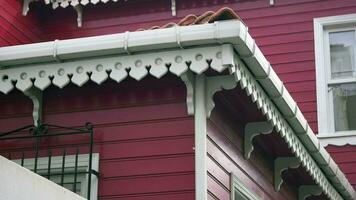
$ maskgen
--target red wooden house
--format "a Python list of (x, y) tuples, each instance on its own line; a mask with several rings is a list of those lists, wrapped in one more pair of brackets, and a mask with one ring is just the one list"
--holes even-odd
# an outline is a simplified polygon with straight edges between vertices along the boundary
[(114, 199), (137, 200), (170, 199), (174, 200), (233, 199), (355, 199), (356, 175), (356, 90), (356, 0), (256, 0), (252, 1), (232, 0), (134, 0), (126, 1), (92, 0), (10, 0), (0, 0), (0, 154), (5, 157), (89, 199)]

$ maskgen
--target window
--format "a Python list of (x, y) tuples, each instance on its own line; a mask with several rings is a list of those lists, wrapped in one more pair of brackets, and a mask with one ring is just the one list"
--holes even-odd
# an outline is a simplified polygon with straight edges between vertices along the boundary
[(314, 31), (316, 59), (317, 89), (318, 121), (319, 137), (324, 146), (330, 144), (339, 145), (352, 144), (356, 144), (356, 13), (350, 15), (346, 15), (329, 17), (314, 19)]
[(254, 194), (243, 185), (243, 184), (235, 175), (231, 174), (231, 195), (231, 200), (260, 200), (261, 198)]
[[(87, 197), (88, 179), (88, 173), (89, 154), (78, 154), (77, 169), (75, 169), (75, 155), (69, 155), (65, 156), (64, 174), (62, 180), (62, 164), (63, 156), (57, 156), (51, 157), (51, 160), (49, 164), (49, 157), (42, 157), (38, 158), (37, 163), (37, 168), (36, 173), (60, 185), (62, 181), (63, 182), (62, 186), (86, 198)], [(92, 174), (91, 179), (91, 191), (90, 200), (97, 200), (98, 177)], [(22, 161), (21, 159), (13, 160), (15, 162), (30, 170), (34, 170), (35, 162), (34, 157), (29, 159), (25, 159)], [(99, 157), (98, 153), (92, 153), (92, 169), (98, 172)], [(48, 170), (49, 166), (50, 164), (50, 170)]]

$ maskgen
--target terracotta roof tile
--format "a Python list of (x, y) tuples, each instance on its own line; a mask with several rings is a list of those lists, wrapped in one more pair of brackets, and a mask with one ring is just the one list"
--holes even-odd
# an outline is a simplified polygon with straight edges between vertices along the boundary
[[(178, 23), (170, 22), (162, 26), (154, 26), (150, 28), (149, 29), (149, 30), (156, 29), (167, 28), (175, 26), (187, 26), (191, 25), (200, 24), (212, 23), (216, 21), (229, 20), (233, 19), (240, 20), (242, 19), (232, 10), (233, 9), (226, 7), (224, 7), (215, 12), (211, 11), (208, 11), (199, 16), (194, 15), (192, 14), (188, 15), (179, 21)], [(146, 29), (139, 29), (136, 31), (141, 31)]]

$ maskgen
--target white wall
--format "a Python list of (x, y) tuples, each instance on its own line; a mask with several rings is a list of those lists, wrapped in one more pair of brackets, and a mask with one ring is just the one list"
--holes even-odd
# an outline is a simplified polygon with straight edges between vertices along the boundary
[(40, 176), (21, 166), (5, 158), (0, 156), (0, 200), (84, 200), (84, 198), (50, 181), (45, 178)]

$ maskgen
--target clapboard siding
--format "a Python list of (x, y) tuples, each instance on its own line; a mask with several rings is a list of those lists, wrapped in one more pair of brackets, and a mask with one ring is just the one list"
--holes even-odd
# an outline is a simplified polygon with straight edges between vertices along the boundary
[(6, 0), (0, 0), (0, 46), (6, 46), (22, 44), (32, 43), (41, 41), (41, 28), (39, 25), (37, 15), (32, 13), (27, 16), (22, 16), (22, 2), (13, 0), (10, 1)]
[[(336, 15), (356, 13), (356, 0), (275, 0), (276, 6), (268, 6), (268, 0), (243, 1), (229, 0), (185, 0), (177, 1), (177, 17), (172, 17), (170, 7), (170, 1), (164, 0), (134, 0), (86, 6), (84, 14), (83, 28), (78, 28), (76, 22), (76, 13), (70, 8), (53, 10), (47, 7), (41, 7), (40, 16), (36, 16), (36, 10), (31, 10), (30, 15), (25, 17), (21, 16), (21, 1), (12, 1), (0, 0), (0, 46), (4, 46), (35, 42), (44, 40), (65, 39), (89, 36), (109, 34), (135, 30), (178, 21), (188, 14), (201, 14), (208, 10), (215, 11), (224, 6), (232, 7), (241, 17), (247, 25), (251, 34), (286, 86), (292, 96), (297, 102), (313, 130), (317, 132), (317, 116), (315, 74), (315, 61), (313, 29), (313, 18)], [(99, 129), (106, 133), (111, 133), (117, 130), (131, 130), (132, 126), (138, 126), (144, 130), (144, 126), (161, 122), (163, 116), (157, 110), (157, 101), (165, 102), (159, 107), (167, 112), (164, 117), (168, 119), (167, 123), (174, 124), (175, 128), (191, 118), (185, 116), (184, 105), (182, 98), (178, 100), (168, 97), (163, 100), (151, 99), (149, 94), (136, 99), (130, 99), (130, 95), (107, 92), (99, 95), (91, 95), (90, 91), (85, 91), (85, 98), (77, 97), (71, 97), (71, 102), (64, 98), (57, 100), (54, 94), (46, 104), (46, 120), (55, 123), (63, 123), (74, 126), (83, 123), (87, 117), (93, 118), (93, 122), (101, 125)], [(7, 125), (6, 128), (15, 128), (22, 124), (31, 123), (31, 103), (27, 100), (20, 100), (14, 98), (5, 101), (0, 112), (0, 122)], [(356, 169), (356, 151), (349, 151), (350, 147), (333, 147), (328, 149), (356, 188), (356, 181), (355, 172), (349, 169)], [(177, 193), (177, 198), (184, 199), (193, 197), (195, 193), (191, 191), (187, 197), (184, 193)], [(144, 197), (129, 196), (124, 198), (135, 200), (155, 198), (149, 195)], [(170, 200), (176, 193), (163, 192), (159, 194)], [(151, 113), (149, 117), (132, 115), (142, 109), (145, 113)], [(122, 139), (107, 135), (103, 138), (103, 142), (113, 139), (120, 141)], [(183, 131), (167, 137), (185, 137)], [(138, 134), (127, 140), (139, 139), (142, 135)], [(104, 196), (103, 199), (118, 198), (114, 196)], [(156, 96), (160, 89), (155, 89), (152, 96)], [(140, 105), (140, 108), (129, 108), (131, 105)], [(209, 192), (209, 198), (214, 200), (215, 196)], [(112, 117), (107, 116), (103, 110), (108, 111)], [(107, 96), (109, 101), (99, 97)], [(131, 102), (127, 106), (121, 102)], [(162, 126), (156, 130), (166, 130)], [(0, 96), (1, 101), (8, 98)], [(166, 137), (158, 133), (157, 137)], [(127, 92), (132, 90), (126, 87)], [(141, 102), (142, 98), (148, 101)], [(0, 131), (5, 128), (0, 126)], [(121, 98), (127, 98), (120, 102)], [(59, 89), (54, 92), (60, 93)]]
[[(226, 1), (215, 1), (211, 0), (197, 1), (179, 1), (177, 7), (177, 17), (171, 17), (169, 2), (161, 0), (151, 7), (151, 1), (147, 0), (145, 1), (136, 1), (106, 5), (101, 4), (96, 7), (90, 5), (86, 12), (86, 16), (83, 27), (78, 29), (74, 23), (70, 23), (70, 16), (64, 17), (68, 12), (61, 11), (51, 12), (47, 13), (49, 20), (44, 22), (45, 32), (46, 38), (50, 40), (59, 38), (60, 39), (93, 35), (97, 35), (128, 31), (133, 31), (139, 28), (149, 28), (156, 25), (161, 25), (173, 21), (177, 21), (183, 17), (191, 13), (198, 14), (208, 10), (216, 10), (223, 6), (228, 6), (234, 9), (242, 18), (249, 27), (252, 35), (256, 40), (263, 52), (276, 70), (294, 98), (300, 103), (308, 101), (315, 102), (315, 78), (314, 48), (313, 33), (313, 18), (325, 16), (351, 13), (356, 12), (356, 3), (352, 0), (331, 0), (323, 1), (319, 0), (293, 1), (276, 1), (276, 6), (270, 7), (267, 1), (262, 0), (238, 2), (230, 0)], [(118, 10), (114, 13), (106, 12), (110, 6)], [(317, 132), (316, 125), (312, 128)], [(314, 106), (314, 115), (316, 112), (316, 106)], [(310, 119), (313, 123), (316, 119)]]
[(212, 117), (208, 122), (207, 153), (208, 185), (208, 193), (211, 199), (228, 200), (231, 192), (230, 180), (232, 172), (251, 192), (254, 193), (262, 199), (280, 200), (285, 199), (296, 199), (295, 195), (292, 191), (290, 185), (286, 184), (282, 188), (280, 192), (275, 192), (273, 188), (273, 176), (271, 161), (255, 150), (250, 160), (245, 159), (243, 155), (242, 136), (243, 127), (236, 120), (228, 119), (224, 115), (222, 111), (215, 110)]
[[(195, 195), (194, 179), (195, 175), (194, 162), (194, 121), (192, 117), (187, 116), (187, 108), (185, 104), (185, 86), (180, 80), (173, 76), (159, 80), (147, 77), (139, 82), (131, 80), (118, 84), (112, 81), (108, 81), (100, 86), (93, 84), (86, 85), (81, 88), (71, 85), (61, 90), (54, 87), (49, 88), (44, 95), (45, 114), (44, 119), (45, 123), (58, 124), (65, 126), (80, 126), (89, 121), (94, 124), (94, 152), (99, 153), (100, 160), (99, 165), (100, 178), (99, 183), (99, 199), (152, 200), (166, 199), (179, 200), (185, 200), (194, 199)], [(0, 132), (32, 123), (30, 108), (27, 108), (28, 101), (21, 93), (14, 92), (7, 96), (1, 94), (0, 98), (4, 104), (0, 105), (1, 116), (0, 121)], [(57, 138), (56, 143), (48, 144), (51, 148), (53, 155), (60, 155), (62, 147), (71, 147), (74, 143), (72, 139)], [(19, 148), (23, 149), (31, 148), (33, 143), (7, 143), (7, 148)], [(15, 105), (25, 104), (25, 109), (18, 109)], [(68, 154), (75, 153), (75, 148), (67, 150)], [(12, 160), (22, 155), (13, 153)], [(10, 108), (1, 111), (3, 105)], [(39, 155), (47, 155), (42, 150)], [(80, 149), (85, 151), (85, 146)], [(27, 153), (27, 157), (32, 155)]]
[(355, 189), (356, 181), (356, 163), (355, 165), (356, 157), (356, 146), (352, 146), (348, 145), (344, 147), (329, 146), (327, 149), (331, 154), (336, 163), (338, 163), (339, 166), (354, 187)]

